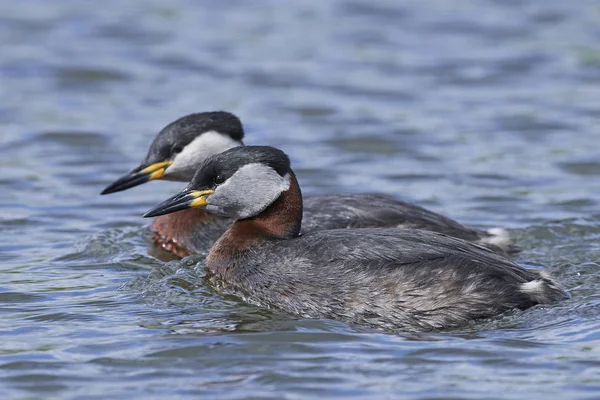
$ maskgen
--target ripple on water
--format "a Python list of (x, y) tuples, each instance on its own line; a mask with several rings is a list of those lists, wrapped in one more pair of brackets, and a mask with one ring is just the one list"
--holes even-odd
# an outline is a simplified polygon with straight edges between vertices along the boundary
[[(0, 276), (0, 369), (2, 398), (244, 398), (249, 397), (299, 399), (317, 397), (520, 399), (597, 398), (600, 319), (600, 217), (597, 213), (600, 109), (596, 0), (574, 2), (468, 1), (435, 0), (420, 2), (334, 0), (329, 2), (163, 2), (151, 1), (55, 2), (33, 0), (26, 2), (0, 2), (1, 75), (0, 144)], [(369, 191), (411, 199), (470, 224), (507, 227), (523, 250), (517, 261), (529, 267), (545, 266), (567, 287), (573, 298), (556, 305), (514, 311), (446, 333), (390, 335), (329, 320), (307, 320), (251, 306), (205, 286), (202, 256), (166, 261), (158, 249), (149, 248), (141, 213), (182, 188), (176, 184), (153, 183), (110, 196), (97, 196), (104, 186), (137, 165), (157, 130), (184, 114), (212, 109), (232, 110), (244, 119), (250, 144), (277, 144), (290, 154), (305, 194)]]

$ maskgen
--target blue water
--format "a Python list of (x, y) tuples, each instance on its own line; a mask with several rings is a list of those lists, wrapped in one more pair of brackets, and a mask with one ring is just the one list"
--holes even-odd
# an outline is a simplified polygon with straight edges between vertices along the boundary
[[(4, 1), (0, 1), (0, 394), (2, 399), (243, 399), (367, 398), (456, 399), (599, 399), (600, 390), (600, 4), (596, 1), (379, 0), (375, 1), (141, 1)], [(454, 332), (418, 335), (384, 334), (330, 320), (303, 320), (253, 307), (220, 295), (202, 284), (203, 269), (200, 256), (166, 263), (151, 256), (144, 234), (143, 212), (182, 188), (183, 184), (158, 182), (110, 196), (98, 196), (107, 184), (138, 164), (155, 134), (169, 122), (188, 113), (220, 109), (232, 111), (244, 120), (248, 144), (270, 144), (284, 149), (290, 156), (305, 194), (379, 192), (410, 200), (474, 226), (507, 228), (524, 249), (517, 261), (528, 266), (545, 265), (569, 290), (573, 298), (558, 305), (514, 312)]]

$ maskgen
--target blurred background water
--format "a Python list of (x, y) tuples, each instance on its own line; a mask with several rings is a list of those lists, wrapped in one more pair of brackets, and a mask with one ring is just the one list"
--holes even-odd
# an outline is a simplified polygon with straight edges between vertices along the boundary
[[(594, 0), (562, 1), (422, 0), (248, 1), (5, 1), (0, 2), (0, 397), (4, 399), (305, 398), (367, 398), (474, 399), (489, 398), (598, 399), (600, 391), (600, 159), (600, 3)], [(573, 298), (556, 306), (511, 313), (455, 332), (421, 335), (388, 335), (325, 320), (302, 320), (248, 306), (235, 299), (222, 297), (202, 284), (203, 268), (199, 256), (165, 263), (149, 255), (141, 213), (183, 187), (175, 183), (153, 183), (111, 196), (98, 196), (104, 186), (139, 163), (155, 134), (169, 122), (188, 113), (219, 109), (235, 112), (246, 124), (248, 144), (269, 144), (283, 148), (291, 157), (305, 195), (346, 192), (382, 192), (415, 202), (474, 226), (509, 228), (524, 250), (517, 260), (524, 265), (545, 265), (567, 286)]]

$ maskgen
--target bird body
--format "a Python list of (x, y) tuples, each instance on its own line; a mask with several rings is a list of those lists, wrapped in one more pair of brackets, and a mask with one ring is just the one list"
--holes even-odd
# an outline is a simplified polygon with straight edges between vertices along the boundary
[(279, 150), (265, 146), (249, 146), (231, 149), (206, 160), (186, 189), (157, 206), (144, 216), (155, 216), (192, 208), (205, 208), (208, 212), (237, 220), (211, 247), (206, 260), (210, 282), (222, 292), (238, 296), (251, 303), (268, 308), (279, 309), (306, 318), (328, 318), (395, 331), (426, 331), (454, 328), (476, 319), (493, 316), (514, 308), (522, 309), (563, 299), (568, 296), (545, 271), (527, 270), (479, 245), (443, 234), (413, 229), (343, 229), (325, 230), (301, 234), (303, 204), (300, 188), (286, 155)]

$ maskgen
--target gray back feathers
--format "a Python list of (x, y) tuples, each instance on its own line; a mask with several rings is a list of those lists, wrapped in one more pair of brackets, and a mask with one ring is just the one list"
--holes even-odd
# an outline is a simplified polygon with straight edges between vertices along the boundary
[(550, 303), (566, 298), (566, 293), (546, 274), (526, 269), (479, 246), (440, 234), (406, 229), (345, 229), (310, 233), (291, 240), (269, 241), (239, 255), (235, 262), (235, 270), (227, 277), (229, 292), (248, 299), (258, 305), (280, 309), (309, 318), (333, 318), (352, 323), (364, 324), (389, 330), (426, 331), (457, 327), (477, 318), (491, 317), (514, 308), (527, 308), (540, 303)]

